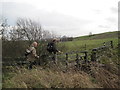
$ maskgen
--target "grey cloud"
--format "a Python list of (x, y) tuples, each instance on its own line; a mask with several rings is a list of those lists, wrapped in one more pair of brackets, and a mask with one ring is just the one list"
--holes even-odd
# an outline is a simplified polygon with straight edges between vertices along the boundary
[(64, 15), (60, 13), (56, 12), (50, 12), (42, 10), (39, 10), (32, 6), (27, 4), (21, 3), (23, 4), (18, 3), (8, 2), (7, 3), (3, 3), (3, 9), (2, 7), (3, 13), (1, 14), (7, 17), (11, 20), (9, 21), (15, 21), (15, 19), (19, 18), (17, 17), (22, 17), (33, 18), (37, 20), (39, 19), (41, 23), (42, 23), (48, 26), (50, 25), (51, 27), (51, 25), (60, 26), (67, 26), (65, 27), (69, 26), (70, 27), (76, 25), (74, 26), (82, 25), (86, 24), (91, 22), (92, 21), (84, 20), (80, 19), (80, 20), (74, 17)]
[(116, 18), (112, 17), (107, 18), (105, 20), (109, 21), (107, 22), (116, 23), (117, 22)]
[(112, 13), (117, 13), (118, 11), (118, 9), (114, 7), (111, 7), (110, 9)]
[(51, 30), (55, 30), (62, 33), (66, 32), (67, 34), (69, 31), (69, 35), (71, 31), (71, 34), (75, 34), (81, 30), (85, 27), (86, 27), (86, 25), (91, 23), (92, 21), (81, 19), (79, 19), (75, 17), (69, 16), (53, 11), (54, 12), (50, 12), (43, 10), (41, 10), (37, 9), (31, 5), (23, 3), (18, 3), (8, 2), (6, 3), (2, 3), (3, 5), (2, 9), (3, 11), (2, 15), (7, 18), (8, 18), (8, 23), (13, 24), (15, 24), (15, 20), (16, 22), (17, 18), (21, 17), (22, 19), (22, 17), (25, 18), (30, 18), (35, 20), (40, 21), (40, 22), (45, 29)]
[(16, 19), (19, 17), (26, 17), (30, 15), (30, 12), (34, 10), (33, 8), (35, 8), (33, 6), (26, 4), (22, 3), (22, 4), (15, 3), (13, 2), (0, 2), (1, 3), (2, 3), (2, 13), (0, 13), (0, 15), (6, 17), (8, 19), (8, 23), (13, 25), (14, 24), (15, 24)]
[(101, 14), (103, 12), (100, 10), (97, 9), (93, 10), (96, 14)]
[(69, 27), (69, 28), (74, 27), (82, 26), (91, 22), (92, 21), (84, 20), (80, 19), (82, 20), (80, 20), (76, 18), (64, 15), (59, 13), (53, 12), (50, 13), (46, 12), (45, 11), (45, 15), (42, 15), (42, 11), (40, 14), (37, 15), (40, 15), (40, 19), (43, 24), (47, 26), (51, 26), (64, 27), (64, 28)]
[(98, 27), (103, 28), (111, 28), (109, 26), (105, 25), (98, 25)]
[(64, 15), (60, 13), (56, 12), (50, 12), (42, 10), (39, 10), (32, 6), (28, 4), (21, 3), (20, 5), (20, 3), (8, 2), (4, 3), (6, 2), (2, 3), (3, 5), (2, 9), (3, 11), (2, 15), (7, 17), (12, 21), (13, 19), (13, 21), (19, 17), (23, 17), (32, 18), (38, 20), (38, 19), (42, 22), (47, 25), (57, 25), (62, 26), (69, 25), (67, 26), (82, 24), (80, 25), (86, 24), (91, 22), (92, 21), (84, 20), (80, 19), (80, 20), (74, 17)]

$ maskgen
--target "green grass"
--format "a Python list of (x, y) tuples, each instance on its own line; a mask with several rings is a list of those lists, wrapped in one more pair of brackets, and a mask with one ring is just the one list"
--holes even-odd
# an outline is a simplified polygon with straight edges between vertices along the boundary
[[(85, 46), (86, 44), (86, 48), (87, 50), (91, 50), (91, 49), (99, 47), (103, 45), (103, 42), (113, 41), (114, 47), (117, 47), (118, 43), (118, 38), (107, 38), (105, 39), (100, 39), (86, 40), (76, 40), (72, 41), (64, 42), (59, 43), (58, 48), (59, 46), (59, 50), (60, 49), (64, 52), (77, 51), (81, 51), (85, 50)], [(63, 46), (65, 48), (63, 51)]]

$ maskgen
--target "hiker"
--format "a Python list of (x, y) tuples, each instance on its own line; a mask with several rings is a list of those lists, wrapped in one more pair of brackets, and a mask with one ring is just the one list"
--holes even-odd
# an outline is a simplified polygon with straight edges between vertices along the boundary
[(39, 57), (36, 53), (36, 48), (38, 45), (38, 43), (37, 42), (33, 42), (26, 50), (25, 54), (26, 58), (27, 62), (28, 60), (29, 67), (27, 68), (32, 69), (32, 67), (35, 63), (35, 60), (39, 58)]
[(48, 43), (47, 47), (47, 51), (52, 55), (52, 61), (53, 59), (56, 64), (57, 62), (57, 52), (62, 52), (60, 51), (56, 48), (56, 42), (58, 42), (58, 40), (57, 39), (53, 39), (52, 41)]

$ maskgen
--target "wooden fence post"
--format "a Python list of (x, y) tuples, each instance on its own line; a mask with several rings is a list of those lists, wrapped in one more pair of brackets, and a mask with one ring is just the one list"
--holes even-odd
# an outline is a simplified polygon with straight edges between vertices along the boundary
[(79, 61), (79, 57), (77, 52), (76, 55), (76, 66), (79, 67), (80, 66)]
[(96, 61), (97, 60), (96, 53), (96, 49), (92, 49), (91, 60), (92, 61)]
[(111, 47), (112, 49), (113, 47), (113, 41), (110, 41)]
[(106, 44), (107, 43), (103, 42), (103, 46), (106, 46)]
[(87, 51), (83, 52), (85, 53), (84, 60), (85, 58), (85, 62), (87, 62), (87, 58), (88, 54), (87, 56)]
[(68, 53), (66, 53), (66, 66), (68, 66)]

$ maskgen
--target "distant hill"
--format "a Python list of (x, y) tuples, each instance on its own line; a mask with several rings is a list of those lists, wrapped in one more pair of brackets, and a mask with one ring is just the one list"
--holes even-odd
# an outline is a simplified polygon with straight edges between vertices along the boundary
[(89, 35), (73, 38), (76, 40), (87, 40), (100, 39), (113, 38), (118, 38), (118, 31), (113, 31), (115, 32), (108, 32), (97, 34)]

